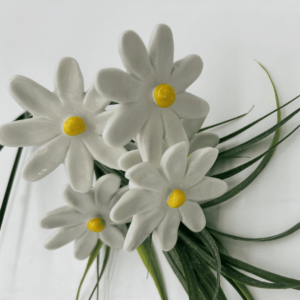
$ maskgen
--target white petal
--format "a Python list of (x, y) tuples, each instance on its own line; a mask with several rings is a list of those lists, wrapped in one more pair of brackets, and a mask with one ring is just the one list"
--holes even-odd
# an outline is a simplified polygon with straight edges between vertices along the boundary
[(98, 237), (97, 233), (87, 230), (82, 236), (75, 240), (74, 247), (74, 255), (77, 259), (82, 260), (86, 259), (90, 254), (95, 246), (97, 242)]
[(213, 165), (217, 158), (218, 154), (218, 149), (212, 148), (203, 148), (194, 152), (188, 157), (187, 162), (187, 169), (186, 173), (185, 182), (187, 188), (192, 186), (200, 182), (210, 169)]
[(36, 181), (41, 179), (53, 171), (62, 163), (63, 163), (69, 147), (70, 143), (70, 139), (63, 135), (60, 135), (46, 144), (40, 147), (30, 159), (26, 164), (23, 170), (22, 176), (24, 180), (31, 181)]
[(112, 111), (105, 111), (98, 115), (94, 117), (93, 122), (93, 129), (92, 131), (94, 132), (98, 135), (102, 135), (106, 124), (111, 117), (112, 117), (115, 112), (116, 111), (110, 110)]
[(145, 162), (136, 165), (129, 169), (126, 173), (126, 178), (127, 178), (136, 185), (140, 187), (152, 190), (158, 191), (162, 191), (162, 190), (164, 186), (164, 180), (157, 169), (152, 164)]
[(33, 116), (38, 117), (43, 117), (52, 120), (56, 120), (61, 113), (60, 109), (61, 109), (62, 104), (58, 97), (52, 92), (51, 92), (37, 83), (28, 78), (19, 75), (15, 75), (10, 81), (9, 86), (9, 92), (19, 105), (23, 107), (25, 111), (29, 111)]
[(195, 232), (199, 232), (201, 231), (205, 228), (206, 224), (206, 219), (202, 209), (199, 204), (196, 203), (191, 201), (187, 201), (186, 203), (179, 208), (180, 213), (182, 217), (182, 223), (186, 225), (191, 231)]
[(210, 132), (202, 132), (200, 133), (195, 135), (193, 139), (192, 139), (190, 143), (189, 152), (190, 154), (199, 149), (210, 147), (214, 148), (215, 147), (219, 144), (219, 137), (217, 134)]
[(185, 142), (181, 142), (171, 147), (167, 150), (165, 152), (162, 157), (160, 165), (165, 176), (169, 181), (170, 182), (182, 182), (183, 177), (185, 173), (187, 161), (187, 156), (188, 152), (186, 143)]
[(90, 89), (88, 90), (84, 99), (83, 106), (86, 109), (90, 111), (92, 111), (96, 113), (103, 111), (109, 104), (111, 102), (109, 99), (105, 99), (96, 89), (95, 85), (92, 85)]
[(204, 100), (194, 95), (187, 92), (182, 92), (176, 96), (176, 99), (171, 108), (178, 116), (179, 118), (186, 119), (197, 119), (206, 117), (209, 111), (209, 104)]
[(76, 225), (82, 223), (84, 220), (84, 215), (77, 210), (67, 205), (54, 210), (46, 214), (44, 218), (40, 221), (40, 225), (42, 228), (49, 229), (61, 227), (68, 227)]
[(74, 225), (76, 226), (62, 228), (58, 230), (53, 234), (49, 237), (45, 245), (44, 245), (46, 249), (50, 250), (54, 250), (63, 246), (80, 237), (87, 229), (86, 225), (84, 224), (80, 224), (78, 225)]
[(109, 225), (101, 232), (100, 233), (100, 238), (103, 242), (105, 244), (113, 248), (118, 249), (122, 248), (124, 243), (125, 237), (124, 233), (122, 232), (118, 226), (113, 226)]
[(122, 33), (119, 39), (119, 52), (123, 63), (127, 71), (132, 74), (144, 80), (149, 80), (153, 79), (153, 71), (146, 48), (140, 37), (134, 32), (129, 30)]
[(160, 199), (160, 195), (153, 191), (145, 190), (137, 188), (128, 191), (116, 204), (111, 211), (110, 216), (111, 220), (115, 222), (119, 222), (124, 221), (136, 214), (141, 214), (150, 210), (152, 210), (155, 206), (159, 205)]
[(129, 186), (125, 186), (121, 188), (114, 194), (114, 195), (110, 202), (109, 208), (112, 209), (114, 206), (121, 198), (129, 189)]
[(91, 189), (93, 180), (93, 160), (89, 152), (86, 148), (83, 143), (80, 139), (72, 139), (70, 147), (66, 157), (65, 163), (66, 169), (70, 183), (73, 189), (78, 192), (82, 193), (86, 193)]
[(47, 142), (60, 134), (61, 134), (61, 129), (59, 124), (54, 123), (54, 122), (36, 118), (22, 120), (9, 123), (5, 124), (0, 127), (0, 144), (7, 146), (14, 147), (19, 147), (37, 145)]
[(124, 247), (123, 247), (126, 251), (130, 252), (136, 249), (153, 231), (158, 225), (161, 221), (163, 217), (163, 213), (159, 210), (152, 210), (148, 212), (134, 216), (125, 239)]
[(138, 149), (137, 144), (134, 142), (131, 142), (127, 143), (124, 147), (127, 151), (136, 150)]
[(63, 196), (65, 200), (70, 206), (83, 213), (87, 213), (95, 211), (98, 208), (95, 206), (94, 195), (93, 191), (89, 191), (88, 193), (79, 193), (73, 190), (69, 184), (65, 189), (63, 193)]
[(227, 191), (228, 187), (227, 183), (224, 181), (216, 178), (208, 177), (204, 177), (204, 179), (199, 183), (193, 187), (190, 188), (185, 191), (186, 197), (193, 200), (200, 201), (208, 200), (216, 198), (222, 195)]
[(162, 116), (164, 127), (164, 137), (165, 141), (169, 147), (178, 143), (184, 141), (188, 144), (188, 139), (182, 124), (180, 120), (177, 116), (172, 110), (167, 108), (162, 111)]
[(204, 118), (194, 119), (183, 119), (181, 120), (185, 131), (187, 135), (189, 141), (193, 139), (194, 135), (199, 131), (203, 124), (206, 118), (205, 116)]
[(184, 58), (174, 63), (172, 72), (168, 83), (175, 89), (176, 93), (179, 93), (185, 90), (198, 78), (202, 71), (203, 67), (203, 63), (201, 59), (198, 55), (189, 55)]
[(127, 151), (122, 147), (111, 147), (105, 144), (102, 137), (99, 136), (93, 133), (90, 134), (85, 136), (82, 139), (86, 146), (89, 151), (93, 157), (94, 158), (101, 163), (109, 167), (114, 169), (118, 169), (118, 162), (119, 158)]
[(76, 102), (79, 103), (83, 103), (84, 89), (83, 77), (79, 66), (77, 62), (74, 58), (68, 57), (64, 57), (66, 58), (61, 59), (57, 67), (56, 71), (55, 84), (55, 88), (58, 95), (64, 103), (72, 103)]
[(98, 72), (96, 79), (96, 87), (101, 94), (106, 98), (112, 101), (120, 103), (125, 103), (136, 102), (140, 100), (142, 92), (143, 92), (144, 84), (136, 79), (132, 76), (118, 69), (108, 68), (110, 69), (104, 69)]
[(119, 188), (120, 187), (121, 179), (118, 175), (114, 174), (106, 174), (108, 175), (101, 176), (97, 181), (94, 188), (95, 192), (95, 195), (96, 205), (101, 206), (99, 205), (104, 205), (109, 204), (112, 199), (112, 198)]
[(175, 247), (178, 237), (178, 228), (180, 224), (180, 218), (177, 212), (175, 213), (168, 213), (166, 214), (161, 222), (154, 231), (154, 234), (162, 251), (169, 251)]
[(159, 109), (154, 109), (150, 115), (147, 121), (138, 133), (136, 138), (142, 159), (146, 162), (149, 162), (157, 166), (158, 166), (162, 155), (163, 125)]
[(168, 26), (163, 24), (160, 24), (155, 27), (150, 39), (149, 46), (149, 55), (150, 61), (152, 65), (156, 76), (155, 76), (157, 81), (163, 83), (169, 79), (173, 65), (174, 53), (174, 48), (173, 35), (171, 30)]
[(138, 149), (130, 151), (129, 151), (121, 156), (118, 163), (120, 169), (124, 171), (126, 171), (130, 168), (139, 163), (143, 161), (142, 160), (140, 153)]
[(144, 107), (138, 104), (121, 104), (115, 113), (108, 121), (104, 129), (103, 136), (104, 139), (107, 144), (112, 147), (119, 147), (124, 145), (128, 143), (131, 139), (135, 137), (137, 133), (147, 120), (149, 116), (149, 114)]

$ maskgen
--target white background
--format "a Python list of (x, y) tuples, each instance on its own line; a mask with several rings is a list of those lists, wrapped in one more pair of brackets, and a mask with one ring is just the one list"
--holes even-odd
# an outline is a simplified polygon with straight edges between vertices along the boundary
[[(147, 44), (154, 26), (159, 23), (166, 23), (172, 28), (175, 42), (175, 61), (191, 53), (199, 54), (204, 62), (204, 70), (198, 80), (188, 90), (207, 100), (212, 108), (205, 124), (210, 125), (246, 112), (255, 104), (254, 110), (247, 117), (215, 130), (221, 137), (243, 126), (274, 109), (275, 103), (273, 90), (265, 73), (254, 60), (261, 62), (269, 71), (277, 87), (281, 104), (300, 94), (300, 1), (232, 1), (151, 0), (147, 1), (54, 0), (50, 1), (32, 0), (0, 0), (0, 124), (9, 122), (23, 112), (7, 92), (7, 81), (15, 74), (25, 75), (52, 90), (55, 66), (61, 57), (71, 56), (77, 59), (84, 75), (86, 88), (90, 86), (97, 71), (102, 68), (111, 67), (123, 68), (117, 49), (118, 34), (127, 29), (135, 30)], [(61, 165), (57, 170), (39, 182), (29, 183), (22, 180), (18, 171), (1, 233), (0, 248), (0, 300), (26, 300), (75, 299), (76, 291), (86, 263), (75, 259), (72, 253), (72, 244), (55, 251), (44, 250), (43, 243), (51, 233), (39, 227), (39, 221), (45, 213), (63, 205), (61, 192), (67, 181), (64, 169)], [(205, 210), (209, 226), (228, 233), (249, 237), (264, 237), (282, 232), (300, 221), (300, 133), (297, 132), (280, 146), (268, 166), (246, 190), (227, 203)], [(101, 283), (101, 299), (140, 299), (147, 300), (160, 299), (152, 279), (146, 279), (147, 273), (137, 253), (114, 252), (108, 269)], [(284, 239), (260, 244), (223, 240), (230, 254), (256, 266), (284, 275), (300, 279), (300, 231)], [(160, 251), (157, 251), (170, 300), (183, 300), (188, 298)], [(250, 288), (256, 300), (300, 300), (300, 292), (293, 290), (282, 291)], [(0, 156), (0, 199), (2, 199), (16, 150), (5, 147)], [(274, 125), (277, 116), (273, 115), (235, 139), (221, 145), (222, 150), (244, 141)], [(252, 158), (267, 149), (272, 136), (244, 152)], [(82, 299), (87, 299), (95, 281), (94, 265), (82, 289)], [(214, 172), (228, 169), (248, 159), (236, 159), (227, 161), (215, 168)], [(255, 166), (228, 180), (229, 186), (233, 187), (252, 171)], [(239, 295), (223, 280), (222, 285), (229, 300), (240, 299)], [(282, 137), (300, 123), (300, 116), (296, 116), (282, 129)], [(283, 110), (283, 117), (300, 106), (300, 100)], [(22, 156), (21, 168), (35, 149), (27, 148)]]

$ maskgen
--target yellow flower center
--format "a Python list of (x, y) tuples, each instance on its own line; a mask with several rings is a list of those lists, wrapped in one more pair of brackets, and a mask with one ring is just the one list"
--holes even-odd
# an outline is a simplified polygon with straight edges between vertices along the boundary
[(78, 135), (86, 131), (86, 126), (84, 120), (79, 117), (75, 116), (71, 116), (73, 117), (70, 117), (64, 122), (63, 129), (66, 134), (70, 136), (73, 136)]
[(155, 87), (153, 94), (154, 98), (154, 99), (156, 103), (159, 107), (166, 108), (172, 105), (174, 102), (176, 98), (176, 93), (172, 86), (171, 86), (167, 84), (161, 84)]
[(170, 194), (168, 201), (168, 205), (172, 208), (177, 208), (181, 206), (185, 203), (186, 199), (186, 195), (185, 194), (182, 190), (176, 189)]
[(96, 217), (96, 218), (91, 219), (87, 224), (87, 228), (91, 231), (96, 232), (100, 232), (104, 230), (106, 226), (106, 223), (104, 219)]

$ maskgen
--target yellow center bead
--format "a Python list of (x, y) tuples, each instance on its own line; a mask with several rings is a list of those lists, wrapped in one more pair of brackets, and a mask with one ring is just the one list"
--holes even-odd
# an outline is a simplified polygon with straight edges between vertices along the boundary
[(86, 131), (86, 126), (84, 120), (79, 117), (75, 116), (71, 116), (73, 117), (70, 117), (64, 122), (63, 129), (66, 134), (70, 136), (73, 136), (78, 135)]
[(104, 219), (96, 217), (96, 218), (91, 219), (87, 224), (87, 228), (91, 231), (96, 232), (100, 232), (104, 230), (106, 226), (106, 223)]
[(169, 197), (168, 201), (168, 205), (172, 208), (177, 208), (181, 206), (185, 203), (186, 199), (186, 195), (185, 194), (182, 190), (177, 189), (173, 191)]
[(156, 103), (159, 107), (166, 108), (172, 105), (176, 99), (176, 93), (172, 86), (171, 86), (167, 84), (160, 84), (155, 88), (153, 93), (154, 99)]

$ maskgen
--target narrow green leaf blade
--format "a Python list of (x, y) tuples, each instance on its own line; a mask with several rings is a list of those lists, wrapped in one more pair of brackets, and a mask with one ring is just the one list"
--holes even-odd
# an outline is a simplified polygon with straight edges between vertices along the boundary
[(243, 300), (254, 300), (251, 294), (250, 294), (252, 298), (247, 298), (245, 294), (243, 292), (239, 285), (241, 285), (241, 287), (245, 287), (248, 290), (245, 285), (239, 283), (239, 284), (230, 278), (226, 276), (223, 275), (224, 278), (228, 281), (241, 297), (242, 299)]
[(241, 118), (245, 116), (251, 112), (254, 107), (254, 104), (248, 112), (231, 119), (224, 121), (220, 123), (215, 124), (204, 128), (201, 128), (198, 132), (198, 133), (204, 131), (205, 131), (212, 128), (228, 123)]
[(154, 281), (158, 291), (162, 300), (167, 300), (167, 294), (166, 294), (162, 277), (158, 264), (153, 248), (149, 237), (137, 248), (137, 250), (144, 264), (151, 275)]
[[(221, 196), (211, 201), (205, 203), (200, 206), (203, 208), (207, 208), (224, 202), (230, 199), (235, 196), (242, 191), (253, 182), (266, 166), (272, 157), (276, 149), (277, 148), (275, 148), (265, 155), (263, 159), (254, 171), (244, 180), (239, 184)], [(271, 148), (278, 143), (280, 136), (281, 128), (279, 127), (275, 132), (272, 142), (269, 148)], [(276, 100), (276, 104), (278, 108), (280, 104), (279, 103), (277, 92), (274, 84), (272, 80), (270, 79), (273, 86), (274, 91)], [(280, 123), (281, 119), (281, 112), (279, 108), (277, 113), (277, 123)], [(267, 71), (266, 71), (269, 77), (270, 78), (271, 78)]]
[(78, 289), (76, 297), (76, 300), (80, 299), (79, 298), (81, 288), (85, 278), (92, 264), (96, 258), (103, 244), (103, 242), (98, 239), (97, 243), (96, 244), (89, 257), (86, 268), (80, 283)]

